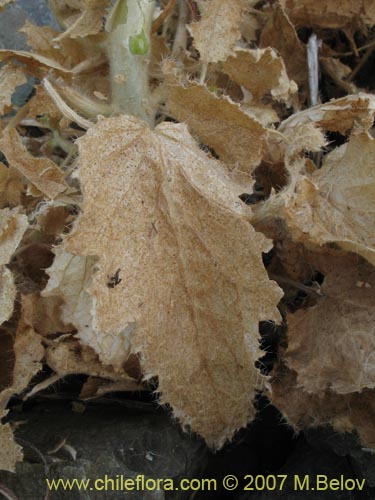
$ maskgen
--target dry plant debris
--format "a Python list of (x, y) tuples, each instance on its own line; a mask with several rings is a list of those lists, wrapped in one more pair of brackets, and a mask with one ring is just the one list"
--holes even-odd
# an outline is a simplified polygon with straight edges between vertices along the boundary
[[(357, 432), (364, 446), (375, 447), (374, 406), (375, 375), (374, 304), (375, 228), (373, 218), (375, 207), (374, 84), (370, 76), (375, 11), (369, 2), (337, 2), (305, 0), (164, 2), (156, 9), (152, 0), (53, 0), (49, 1), (62, 30), (24, 24), (30, 51), (0, 50), (0, 110), (2, 114), (0, 126), (0, 363), (0, 468), (13, 470), (22, 453), (13, 436), (7, 413), (14, 395), (20, 400), (34, 397), (55, 381), (74, 373), (88, 375), (81, 389), (82, 400), (117, 391), (158, 390), (160, 402), (168, 404), (183, 427), (201, 435), (212, 448), (220, 448), (255, 417), (254, 398), (262, 390), (296, 429), (328, 423), (340, 431)], [(272, 372), (260, 371), (260, 322), (285, 323), (288, 343), (280, 343)], [(318, 104), (310, 108), (307, 42), (312, 31), (320, 40), (318, 58), (321, 70)], [(12, 94), (31, 76), (37, 79), (34, 92), (23, 106), (15, 106)]]

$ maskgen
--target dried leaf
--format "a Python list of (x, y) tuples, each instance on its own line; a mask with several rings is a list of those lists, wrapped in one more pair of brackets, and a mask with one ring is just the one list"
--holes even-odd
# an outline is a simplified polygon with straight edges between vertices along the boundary
[(14, 394), (18, 394), (26, 388), (34, 375), (39, 372), (42, 367), (41, 362), (44, 355), (44, 349), (41, 342), (41, 338), (28, 323), (25, 318), (24, 310), (21, 310), (21, 317), (18, 325), (13, 347), (15, 359), (13, 370), (13, 378), (11, 386), (4, 390), (0, 394), (0, 411), (5, 408), (10, 397)]
[(260, 42), (260, 47), (265, 48), (272, 47), (279, 52), (285, 64), (289, 78), (295, 81), (298, 85), (307, 83), (308, 73), (305, 48), (299, 39), (293, 26), (289, 19), (280, 5), (279, 4), (271, 15), (262, 32)]
[(360, 26), (364, 24), (371, 27), (375, 24), (375, 7), (372, 1), (366, 0), (319, 0), (318, 2), (315, 0), (280, 0), (285, 8), (288, 15), (293, 23), (299, 26), (316, 27), (334, 29), (341, 29), (356, 24)]
[(80, 0), (78, 9), (76, 13), (67, 17), (67, 29), (60, 35), (56, 37), (55, 41), (60, 41), (68, 37), (73, 39), (78, 38), (82, 38), (99, 33), (103, 28), (103, 18), (106, 12), (106, 8), (111, 5), (111, 0)]
[[(351, 137), (350, 141), (327, 155), (322, 168), (314, 172), (310, 177), (296, 175), (294, 180), (286, 189), (262, 204), (257, 211), (253, 221), (258, 229), (263, 228), (269, 236), (275, 226), (284, 227), (288, 237), (313, 248), (332, 243), (347, 251), (357, 253), (375, 265), (375, 235), (373, 229), (373, 218), (375, 194), (375, 172), (373, 166), (375, 159), (375, 140), (365, 133)], [(281, 220), (286, 226), (280, 225)]]
[(19, 171), (43, 193), (50, 198), (54, 198), (64, 191), (67, 187), (63, 173), (60, 169), (54, 162), (47, 158), (36, 158), (29, 154), (15, 128), (11, 128), (4, 131), (0, 141), (0, 148), (7, 158), (11, 166)]
[[(297, 386), (310, 393), (319, 394), (328, 389), (343, 394), (361, 391), (366, 388), (375, 388), (375, 339), (373, 333), (375, 302), (375, 269), (354, 255), (340, 257), (323, 255), (311, 256), (305, 254), (303, 261), (308, 263), (316, 269), (325, 276), (321, 289), (322, 297), (318, 299), (316, 306), (288, 315), (288, 346), (285, 358), (287, 365), (297, 373)], [(368, 286), (361, 286), (363, 282)]]
[(54, 248), (55, 258), (53, 264), (47, 271), (50, 277), (46, 289), (42, 292), (42, 296), (48, 298), (56, 297), (61, 299), (63, 303), (60, 314), (61, 320), (65, 325), (73, 325), (77, 330), (77, 336), (83, 344), (91, 347), (98, 353), (104, 348), (110, 353), (115, 353), (118, 346), (113, 344), (110, 338), (106, 339), (101, 332), (97, 333), (93, 328), (92, 321), (93, 299), (88, 292), (88, 288), (91, 283), (93, 275), (93, 268), (97, 259), (90, 257), (83, 257), (72, 255), (64, 251), (61, 247)]
[(292, 129), (298, 125), (304, 125), (312, 122), (324, 129), (334, 132), (338, 132), (344, 135), (349, 131), (360, 132), (369, 130), (372, 126), (374, 118), (375, 108), (375, 97), (373, 94), (359, 93), (360, 94), (346, 96), (338, 99), (333, 99), (328, 102), (299, 112), (292, 115), (281, 123), (278, 131), (285, 134), (289, 129), (291, 136), (293, 133)]
[(242, 17), (244, 6), (243, 0), (233, 0), (229, 2), (225, 0), (208, 0), (203, 15), (199, 21), (189, 25), (189, 30), (194, 39), (194, 45), (200, 53), (201, 59), (205, 64), (218, 62), (226, 60), (226, 59), (234, 47), (235, 43), (240, 39), (241, 35), (239, 28)]
[[(16, 463), (23, 460), (23, 456), (21, 447), (14, 442), (14, 438), (12, 430), (9, 423), (2, 425), (0, 422), (0, 470), (4, 470), (14, 472), (15, 470)], [(0, 420), (6, 416), (6, 411), (0, 411)]]
[(256, 102), (269, 93), (270, 93), (274, 99), (288, 102), (291, 95), (297, 91), (297, 87), (295, 83), (289, 80), (282, 58), (272, 48), (248, 50), (238, 48), (227, 59), (223, 65), (224, 72), (228, 74), (232, 79), (251, 93)]
[(375, 435), (374, 431), (375, 405), (375, 390), (367, 390), (346, 395), (339, 395), (332, 391), (323, 391), (319, 394), (310, 394), (297, 387), (296, 380), (297, 374), (281, 364), (273, 373), (271, 402), (281, 411), (288, 422), (297, 430), (301, 430), (305, 428), (329, 425), (339, 432), (357, 432), (363, 445), (371, 448), (375, 448)]
[(266, 131), (259, 121), (249, 114), (241, 110), (240, 106), (226, 97), (218, 97), (204, 86), (196, 83), (188, 83), (184, 86), (171, 80), (168, 90), (168, 100), (167, 105), (172, 115), (182, 122), (186, 122), (191, 132), (199, 137), (200, 141), (214, 149), (221, 159), (230, 165), (244, 172), (251, 173), (260, 162), (262, 157), (265, 143)]
[(53, 60), (34, 53), (23, 51), (0, 49), (0, 61), (5, 62), (14, 58), (19, 62), (25, 64), (28, 72), (33, 75), (40, 77), (50, 70), (53, 70), (63, 77), (67, 77), (71, 74), (70, 70), (64, 67)]
[(17, 205), (21, 205), (22, 194), (24, 193), (25, 189), (25, 183), (21, 174), (15, 169), (11, 167), (7, 167), (2, 163), (0, 161), (0, 208), (11, 207), (16, 207)]
[(1, 210), (0, 211), (0, 264), (1, 266), (9, 263), (11, 257), (17, 248), (28, 226), (28, 221), (27, 216), (19, 214), (17, 209), (10, 210), (6, 208)]
[(14, 303), (16, 296), (16, 289), (11, 271), (4, 266), (0, 266), (0, 325), (9, 319), (13, 313)]
[(3, 66), (0, 71), (0, 114), (4, 114), (10, 110), (12, 106), (11, 99), (16, 87), (26, 83), (27, 81), (24, 75), (23, 69), (19, 66), (15, 66), (10, 63)]
[[(254, 416), (251, 401), (255, 394), (254, 389), (263, 380), (253, 363), (259, 357), (258, 322), (264, 319), (278, 319), (277, 305), (281, 293), (275, 283), (269, 282), (260, 255), (271, 246), (262, 235), (254, 231), (247, 221), (248, 208), (237, 199), (241, 191), (232, 180), (226, 167), (203, 153), (189, 135), (185, 126), (164, 123), (151, 132), (143, 122), (124, 116), (101, 121), (79, 140), (80, 156), (80, 173), (84, 194), (83, 213), (66, 243), (66, 250), (82, 256), (97, 255), (99, 259), (90, 292), (94, 299), (94, 330), (102, 335), (103, 348), (98, 353), (103, 362), (119, 366), (128, 356), (127, 337), (131, 337), (132, 352), (142, 352), (142, 366), (147, 376), (158, 375), (162, 399), (172, 405), (176, 416), (206, 438), (210, 446), (219, 447)], [(108, 343), (117, 347), (108, 351)]]

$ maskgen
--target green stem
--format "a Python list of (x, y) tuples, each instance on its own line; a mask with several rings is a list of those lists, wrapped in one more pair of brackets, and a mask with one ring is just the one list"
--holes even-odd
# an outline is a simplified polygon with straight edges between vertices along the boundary
[(153, 12), (155, 5), (155, 0), (118, 0), (107, 21), (107, 29), (110, 33), (110, 56), (111, 70), (112, 104), (113, 112), (129, 114), (138, 117), (146, 122), (152, 127), (154, 126), (155, 111), (151, 105), (151, 97), (149, 85), (149, 74), (148, 69), (150, 57), (150, 38)]

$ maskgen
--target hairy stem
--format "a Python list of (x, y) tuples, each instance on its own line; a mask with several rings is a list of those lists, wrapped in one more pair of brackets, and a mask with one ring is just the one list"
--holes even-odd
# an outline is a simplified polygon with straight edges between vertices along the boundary
[(129, 114), (138, 117), (146, 122), (152, 127), (154, 123), (155, 111), (151, 105), (148, 68), (150, 55), (150, 37), (153, 13), (155, 4), (155, 0), (118, 0), (115, 5), (107, 21), (107, 30), (111, 33), (110, 40), (110, 50), (112, 101), (113, 112)]

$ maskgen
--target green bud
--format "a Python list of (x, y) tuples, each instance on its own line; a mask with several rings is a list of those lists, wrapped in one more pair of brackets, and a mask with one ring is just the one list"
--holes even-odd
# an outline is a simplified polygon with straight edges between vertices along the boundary
[(143, 30), (140, 34), (134, 35), (129, 37), (129, 49), (131, 54), (136, 55), (144, 55), (148, 53), (150, 44)]

